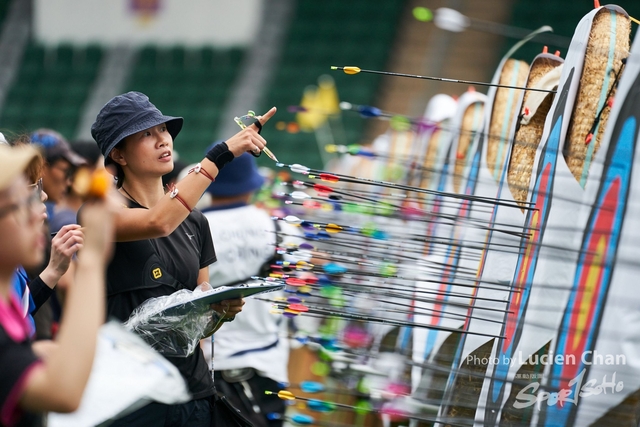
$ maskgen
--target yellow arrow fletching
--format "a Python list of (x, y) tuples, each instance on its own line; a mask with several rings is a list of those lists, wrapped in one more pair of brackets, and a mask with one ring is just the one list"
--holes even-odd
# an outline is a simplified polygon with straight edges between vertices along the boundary
[(325, 146), (325, 151), (329, 153), (336, 153), (338, 148), (337, 149), (337, 145), (333, 144), (329, 144)]
[(278, 397), (283, 400), (295, 400), (295, 396), (290, 392), (286, 390), (282, 390), (278, 392)]
[(360, 73), (361, 69), (359, 67), (351, 66), (344, 66), (343, 69), (344, 73), (351, 75), (355, 74)]
[(340, 226), (336, 224), (330, 223), (325, 226), (325, 230), (330, 233), (337, 233), (343, 230), (343, 227)]
[(314, 266), (315, 265), (305, 261), (300, 260), (302, 261), (298, 261), (296, 264), (297, 269), (304, 270), (309, 270), (313, 269)]

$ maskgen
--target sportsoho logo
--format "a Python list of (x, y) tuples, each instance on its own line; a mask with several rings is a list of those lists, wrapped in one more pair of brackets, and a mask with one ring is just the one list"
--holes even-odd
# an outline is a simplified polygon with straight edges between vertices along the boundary
[[(538, 380), (528, 384), (517, 393), (513, 406), (518, 409), (526, 408), (535, 404), (540, 408), (545, 401), (548, 406), (571, 404), (578, 405), (579, 399), (604, 394), (611, 394), (621, 392), (624, 388), (624, 382), (617, 380), (615, 370), (609, 379), (608, 375), (604, 375), (600, 382), (598, 379), (591, 379), (585, 383), (586, 368), (582, 368), (581, 372), (567, 383), (567, 387), (556, 391), (545, 391)], [(504, 358), (505, 363), (522, 365), (526, 363), (533, 365), (583, 365), (587, 366), (598, 365), (626, 365), (626, 355), (601, 354), (593, 351), (586, 351), (581, 355), (580, 360), (574, 355), (557, 355), (549, 354), (524, 357), (520, 353), (511, 358)], [(492, 364), (496, 365), (503, 361), (499, 357), (489, 358), (480, 358), (470, 355), (467, 359), (468, 364), (485, 365)], [(514, 380), (518, 382), (529, 379), (542, 379), (542, 374), (517, 374)]]
[(578, 405), (579, 399), (602, 394), (610, 394), (621, 392), (624, 387), (623, 381), (616, 381), (616, 372), (613, 372), (610, 382), (607, 378), (605, 374), (599, 384), (597, 379), (592, 379), (583, 384), (586, 371), (585, 367), (581, 372), (568, 383), (568, 388), (563, 388), (556, 392), (550, 392), (542, 390), (538, 392), (540, 386), (540, 382), (533, 382), (524, 387), (517, 395), (513, 406), (518, 409), (524, 408), (536, 404), (539, 410), (545, 401), (548, 406), (571, 404)]

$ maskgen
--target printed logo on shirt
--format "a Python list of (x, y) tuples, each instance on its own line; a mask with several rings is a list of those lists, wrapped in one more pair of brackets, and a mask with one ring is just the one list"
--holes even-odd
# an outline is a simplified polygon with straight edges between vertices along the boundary
[(162, 272), (160, 268), (159, 267), (152, 270), (152, 274), (154, 279), (160, 279), (158, 278), (162, 277)]

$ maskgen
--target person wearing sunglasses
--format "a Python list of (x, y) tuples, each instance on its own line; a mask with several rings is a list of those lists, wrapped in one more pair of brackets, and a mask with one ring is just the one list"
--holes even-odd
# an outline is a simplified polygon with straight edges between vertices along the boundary
[[(139, 92), (129, 92), (113, 98), (101, 109), (90, 131), (105, 157), (105, 165), (115, 167), (116, 186), (128, 202), (117, 212), (115, 224), (116, 252), (107, 270), (107, 314), (124, 322), (138, 306), (151, 298), (167, 296), (181, 289), (192, 290), (209, 280), (208, 266), (216, 261), (209, 225), (201, 212), (193, 209), (200, 197), (225, 165), (246, 151), (260, 152), (266, 145), (256, 126), (250, 126), (208, 151), (205, 158), (184, 178), (165, 192), (161, 177), (173, 170), (173, 144), (183, 125), (183, 118), (163, 115), (147, 96)], [(211, 404), (215, 391), (206, 360), (199, 346), (194, 353), (186, 357), (166, 357), (178, 368), (188, 384), (192, 401), (179, 405), (166, 405), (154, 402), (114, 422), (111, 426), (154, 426), (210, 427), (213, 415)], [(207, 335), (211, 335), (222, 322), (217, 320), (232, 320), (242, 309), (243, 301), (238, 299), (211, 306), (217, 314)], [(264, 116), (255, 118), (264, 125), (277, 111), (272, 108)]]
[(42, 228), (43, 205), (41, 195), (28, 181), (25, 171), (29, 165), (37, 159), (38, 153), (31, 145), (14, 147), (0, 145), (0, 367), (0, 426), (25, 426), (34, 427), (43, 425), (43, 413), (47, 411), (70, 412), (78, 407), (92, 366), (98, 329), (104, 319), (104, 273), (111, 245), (113, 226), (113, 202), (97, 201), (87, 205), (85, 211), (85, 237), (77, 271), (77, 280), (81, 285), (69, 290), (67, 311), (56, 343), (46, 346), (31, 345), (29, 327), (22, 313), (20, 304), (12, 290), (12, 277), (19, 264), (28, 267), (37, 265), (43, 260), (46, 241)]
[[(44, 255), (48, 258), (48, 263), (44, 266), (29, 268), (29, 272), (21, 266), (17, 268), (13, 281), (13, 287), (19, 301), (23, 314), (31, 328), (31, 337), (36, 338), (36, 324), (33, 317), (51, 298), (57, 285), (68, 270), (73, 255), (82, 247), (83, 235), (79, 225), (71, 225), (62, 228), (50, 242)], [(39, 222), (45, 236), (48, 237), (48, 228), (44, 225), (47, 217), (45, 203), (48, 197), (43, 187), (42, 175), (45, 161), (40, 151), (36, 151), (36, 156), (25, 169), (25, 174), (34, 198), (39, 201)], [(29, 144), (29, 138), (22, 136), (12, 140), (11, 145), (18, 146)], [(51, 339), (50, 328), (51, 322), (44, 322), (47, 326), (38, 328), (43, 332), (44, 329), (49, 333), (41, 333), (40, 339)], [(9, 144), (2, 134), (1, 144)], [(52, 317), (49, 314), (46, 318)]]

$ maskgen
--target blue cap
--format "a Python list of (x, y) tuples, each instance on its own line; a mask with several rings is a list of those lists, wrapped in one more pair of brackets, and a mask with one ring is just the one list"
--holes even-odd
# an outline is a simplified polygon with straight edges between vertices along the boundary
[(165, 123), (168, 131), (174, 140), (183, 126), (183, 117), (164, 116), (159, 109), (149, 101), (147, 96), (139, 92), (132, 91), (113, 98), (103, 106), (91, 128), (91, 133), (105, 158), (105, 164), (109, 163), (109, 154), (123, 139), (140, 131)]
[(66, 160), (71, 164), (76, 167), (84, 165), (87, 163), (83, 158), (73, 151), (68, 142), (61, 134), (51, 129), (42, 128), (35, 131), (29, 135), (31, 143), (41, 146), (43, 148), (47, 162), (52, 162), (61, 158)]
[(258, 171), (257, 164), (254, 157), (248, 153), (244, 153), (225, 166), (219, 173), (215, 179), (209, 186), (206, 191), (213, 196), (226, 197), (240, 195), (256, 191), (261, 188), (264, 182), (264, 178)]

